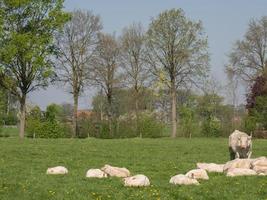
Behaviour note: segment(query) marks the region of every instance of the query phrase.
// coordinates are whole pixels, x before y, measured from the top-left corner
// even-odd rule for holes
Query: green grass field
[[[210,180],[201,182],[199,186],[175,186],[168,183],[171,176],[175,175],[179,173],[184,173],[196,167],[196,162],[208,162],[223,163],[228,160],[228,156],[227,139],[208,139],[204,138],[192,139],[186,139],[180,138],[173,140],[168,138],[160,139],[125,139],[117,140],[83,139],[59,139],[55,140],[41,139],[26,139],[21,141],[17,138],[0,138],[0,200],[40,200],[57,199],[61,200],[110,199],[114,200],[137,199],[163,199],[167,200],[176,199],[187,199],[206,200],[210,199],[237,200],[267,200],[267,177],[247,177],[229,178],[222,174],[209,174]],[[122,166],[126,167],[134,174],[142,173],[149,176],[152,186],[144,188],[125,188],[120,178],[94,179],[89,179],[85,178],[86,171],[90,168],[99,168],[107,163],[116,166]],[[267,156],[267,140],[255,140],[253,147],[254,157],[261,156]],[[48,167],[60,165],[66,166],[69,170],[69,174],[64,176],[45,175]]]

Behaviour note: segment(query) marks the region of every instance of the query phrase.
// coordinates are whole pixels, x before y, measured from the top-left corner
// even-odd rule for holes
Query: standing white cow
[[[232,160],[236,158],[250,158],[252,153],[251,148],[252,150],[252,136],[250,136],[243,132],[236,130],[229,136],[229,144],[230,160]]]

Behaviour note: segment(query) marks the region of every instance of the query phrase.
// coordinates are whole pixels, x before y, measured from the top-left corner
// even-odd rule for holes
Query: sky
[[[211,75],[221,84],[226,84],[226,77],[224,73],[224,67],[228,61],[228,55],[235,41],[242,38],[247,29],[250,19],[258,19],[267,14],[267,0],[180,0],[95,0],[65,0],[64,6],[66,11],[71,11],[75,9],[89,10],[96,14],[100,15],[102,20],[104,32],[114,33],[118,36],[123,28],[134,22],[141,22],[146,29],[153,18],[154,18],[161,12],[167,9],[180,8],[184,10],[186,16],[192,20],[201,20],[208,39],[209,44]],[[72,98],[62,86],[51,86],[45,90],[40,90],[33,93],[29,96],[29,101],[40,106],[43,109],[51,103],[72,103]],[[79,105],[80,109],[90,108],[92,98],[95,92],[94,88],[88,88],[81,98]],[[241,89],[239,96],[240,103],[244,98],[244,91]]]

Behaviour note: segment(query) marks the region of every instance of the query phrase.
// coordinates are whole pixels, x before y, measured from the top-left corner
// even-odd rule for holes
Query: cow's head
[[[239,136],[238,139],[238,146],[242,149],[246,149],[244,148],[250,147],[252,138],[252,136]]]

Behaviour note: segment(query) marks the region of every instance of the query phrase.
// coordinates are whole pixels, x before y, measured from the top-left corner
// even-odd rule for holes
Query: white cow
[[[230,160],[232,160],[236,158],[250,158],[252,153],[251,148],[252,150],[252,136],[250,136],[243,132],[236,130],[229,136],[229,144]]]
[[[178,175],[171,177],[170,181],[169,182],[169,183],[177,185],[199,185],[199,182],[195,179],[190,178],[187,176],[182,174],[178,174]]]
[[[67,168],[66,168],[62,166],[55,166],[57,167],[48,168],[46,173],[49,174],[57,175],[60,174],[67,174],[68,172]]]
[[[257,174],[254,170],[250,169],[238,168],[232,168],[228,170],[226,176],[231,177],[240,176],[244,176],[257,175]]]
[[[139,187],[148,186],[150,185],[150,181],[149,181],[148,177],[144,176],[146,175],[138,174],[140,175],[136,175],[131,177],[124,178],[124,186],[135,187]]]
[[[251,168],[259,174],[263,175],[267,175],[267,158],[265,157],[259,157],[261,158],[256,158],[255,160],[251,162]]]
[[[101,170],[99,169],[89,169],[86,174],[86,177],[89,178],[106,178],[107,176],[107,174]]]
[[[206,170],[202,169],[193,169],[195,170],[190,170],[190,171],[186,173],[186,176],[193,179],[199,179],[208,180],[209,178],[207,173]]]
[[[124,168],[114,167],[109,165],[105,165],[105,166],[101,168],[101,170],[110,176],[120,177],[124,178],[125,177],[129,177],[130,175],[130,171],[128,169]]]
[[[254,162],[254,159],[237,159],[229,161],[224,165],[223,171],[226,172],[230,169],[233,168],[238,168],[249,169],[251,168],[251,164],[253,160]]]
[[[197,163],[197,168],[206,170],[206,171],[210,172],[214,172],[221,173],[223,172],[224,164],[207,163]]]

